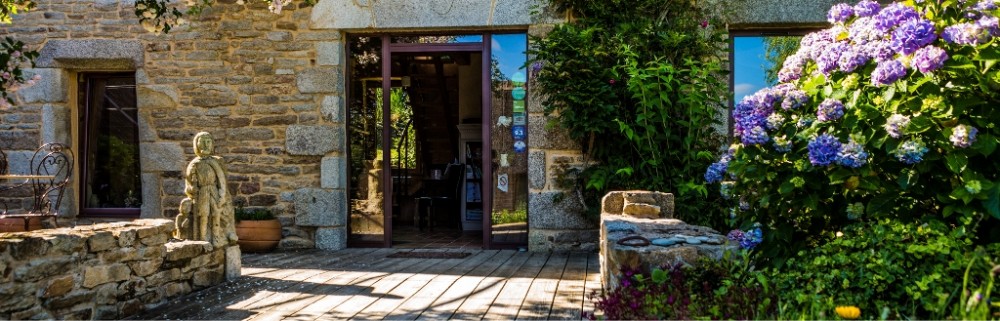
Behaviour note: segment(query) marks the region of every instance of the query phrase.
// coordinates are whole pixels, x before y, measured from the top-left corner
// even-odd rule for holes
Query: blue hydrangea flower
[[[753,128],[749,131],[744,133],[741,139],[745,144],[750,145],[760,145],[768,142],[770,139],[765,129],[761,125]]]
[[[807,116],[803,116],[796,121],[796,127],[799,128],[803,128],[811,126],[815,119],[811,117]]]
[[[929,150],[924,142],[918,138],[919,139],[910,140],[906,141],[897,148],[893,153],[899,161],[910,165],[918,163],[922,161],[923,157]]]
[[[981,13],[986,13],[997,9],[997,5],[995,1],[993,0],[981,0],[972,7],[972,9]]]
[[[942,67],[944,63],[949,57],[946,51],[940,48],[933,46],[927,46],[916,51],[913,57],[912,64],[916,69],[925,74],[930,73]]]
[[[858,168],[865,165],[868,161],[869,154],[864,149],[862,145],[851,139],[847,144],[843,144],[838,152],[836,162],[840,165],[852,168]]]
[[[840,68],[840,70],[847,73],[852,72],[859,67],[862,66],[868,62],[870,58],[863,51],[857,50],[852,48],[844,52],[841,56],[838,64]]]
[[[845,3],[841,3],[833,6],[829,11],[827,16],[827,20],[831,23],[841,23],[845,22],[849,19],[854,15],[854,11],[853,7]]]
[[[920,18],[919,13],[913,8],[901,3],[893,3],[880,11],[874,16],[876,20],[876,29],[884,33],[889,31],[906,21]]]
[[[879,3],[875,1],[871,0],[862,0],[857,3],[853,8],[855,14],[859,17],[868,17],[872,16],[876,14],[880,11],[881,7]]]
[[[933,23],[924,19],[911,19],[898,26],[893,33],[890,44],[892,49],[899,53],[906,55],[911,54],[920,48],[930,44],[938,38]]]
[[[899,138],[902,136],[904,128],[910,123],[910,118],[906,116],[898,114],[894,114],[888,118],[886,123],[884,127],[887,132],[891,137],[895,138]]]
[[[782,153],[789,153],[792,149],[792,142],[783,135],[782,136],[774,137],[773,140],[773,144],[776,151]]]
[[[836,160],[842,144],[834,137],[828,134],[822,134],[810,141],[808,145],[808,154],[811,163],[816,166],[824,166],[832,164]]]
[[[724,177],[724,175],[728,169],[728,164],[723,162],[717,162],[710,165],[704,175],[705,180],[709,183],[713,183],[721,181]]]
[[[960,45],[977,45],[987,40],[985,36],[986,34],[985,30],[979,25],[975,23],[961,23],[946,27],[942,33],[942,38],[947,42]]]
[[[873,72],[871,77],[873,86],[880,87],[894,83],[898,80],[906,75],[906,67],[900,62],[896,60],[890,60],[879,63]]]
[[[781,105],[782,109],[787,110],[792,110],[800,107],[809,101],[809,97],[804,91],[800,90],[791,90],[785,95]]]
[[[739,241],[741,248],[750,250],[754,248],[759,245],[763,241],[762,236],[762,232],[760,228],[755,228],[745,232],[743,236]]]
[[[843,103],[836,99],[831,98],[827,98],[818,106],[817,115],[817,120],[824,122],[834,121],[840,119],[844,114],[844,107]]]
[[[748,201],[747,202],[745,198],[741,198],[739,202],[739,207],[741,211],[747,211],[750,209],[750,205]]]
[[[978,131],[979,130],[975,127],[970,126],[962,124],[964,125],[959,125],[954,128],[951,137],[950,135],[950,140],[955,147],[962,148],[968,148],[975,142]]]

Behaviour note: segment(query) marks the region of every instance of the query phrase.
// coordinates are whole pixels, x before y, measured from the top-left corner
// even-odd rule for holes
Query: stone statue
[[[214,140],[208,132],[200,132],[193,138],[193,145],[196,156],[189,164],[185,173],[185,193],[187,197],[180,203],[180,213],[176,219],[177,230],[175,236],[180,239],[185,239],[206,241],[218,247],[235,244],[236,240],[234,211],[231,198],[227,190],[226,173],[220,156],[212,156]]]

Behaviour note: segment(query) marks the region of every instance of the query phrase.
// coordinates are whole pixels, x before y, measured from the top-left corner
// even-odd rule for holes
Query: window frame
[[[77,103],[79,113],[78,118],[79,129],[78,134],[78,141],[80,153],[79,170],[80,179],[78,185],[79,217],[96,218],[139,218],[141,214],[141,207],[131,208],[103,208],[87,207],[87,188],[89,173],[90,138],[91,90],[91,82],[95,79],[128,78],[133,78],[133,90],[136,90],[136,72],[82,72],[78,74]],[[137,160],[141,176],[141,155]],[[140,178],[140,201],[142,197],[142,186]],[[137,139],[139,129],[137,124],[136,129]],[[140,148],[138,139],[135,148]]]
[[[792,27],[772,29],[730,29],[728,40],[728,56],[729,60],[728,65],[729,69],[728,82],[729,93],[727,99],[729,102],[727,112],[728,134],[729,138],[734,136],[734,125],[733,112],[736,104],[735,91],[735,73],[736,68],[735,45],[735,38],[740,37],[772,37],[795,36],[804,36],[810,33],[822,30],[822,28],[812,27],[798,27],[792,26]]]

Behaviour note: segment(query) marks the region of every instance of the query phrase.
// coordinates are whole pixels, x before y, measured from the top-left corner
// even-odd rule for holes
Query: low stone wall
[[[646,269],[669,267],[677,264],[686,265],[697,265],[702,256],[720,260],[726,250],[734,247],[727,245],[725,237],[711,228],[687,224],[682,221],[673,218],[673,194],[642,191],[626,191],[624,192],[611,192],[602,199],[602,207],[600,235],[600,257],[602,284],[605,289],[612,289],[620,285],[621,268],[626,267]]]
[[[175,226],[171,220],[149,219],[123,223],[108,223],[72,228],[49,229],[23,233],[0,233],[0,319],[113,319],[124,318],[161,304],[174,297],[223,282],[240,276],[240,252],[237,246],[214,248],[207,242],[170,240]]]

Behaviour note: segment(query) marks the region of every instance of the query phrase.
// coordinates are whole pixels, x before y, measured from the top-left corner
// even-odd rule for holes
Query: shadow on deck
[[[413,249],[348,249],[334,252],[310,250],[262,254],[244,254],[243,259],[243,276],[235,280],[173,300],[133,319],[269,320],[391,319],[396,320],[431,319],[580,319],[581,313],[594,310],[587,294],[601,287],[597,253],[534,253],[503,250],[439,249],[420,251],[453,252],[470,252],[469,256],[459,259],[413,258],[387,258],[389,254]]]

